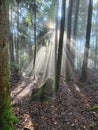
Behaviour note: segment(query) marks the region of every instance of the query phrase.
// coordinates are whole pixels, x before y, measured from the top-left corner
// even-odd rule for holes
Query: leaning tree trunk
[[[8,58],[8,26],[9,28],[8,23],[8,9],[6,4],[7,0],[0,0],[0,130],[12,130],[11,114],[11,109],[10,94],[9,78],[9,73]]]
[[[63,44],[64,31],[65,23],[65,0],[62,0],[62,13],[61,11],[62,14],[60,28],[60,36],[59,41],[58,54],[57,60],[56,73],[56,78],[55,81],[56,79],[55,83],[56,81],[55,86],[55,91],[57,92],[59,89],[60,76],[61,68],[62,52]]]
[[[82,68],[82,72],[81,76],[80,81],[84,82],[87,81],[87,69],[88,61],[89,49],[90,39],[91,27],[92,17],[92,13],[93,7],[92,9],[93,4],[93,0],[89,0],[89,4],[88,13],[87,26],[86,37],[86,41],[84,55],[83,63]]]

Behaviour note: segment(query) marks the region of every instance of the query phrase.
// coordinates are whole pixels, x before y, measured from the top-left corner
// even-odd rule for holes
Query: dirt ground
[[[85,83],[77,82],[77,80],[73,81],[72,81],[68,83],[64,81],[64,78],[61,78],[60,89],[58,93],[53,99],[51,102],[45,103],[36,102],[31,100],[31,96],[32,90],[33,89],[39,84],[39,80],[28,79],[24,79],[22,78],[19,82],[17,81],[13,81],[12,86],[11,93],[12,105],[14,114],[18,117],[19,121],[16,126],[15,130],[98,130],[98,111],[94,111],[88,110],[94,106],[98,105],[98,70],[90,70],[88,73],[88,81]],[[77,78],[78,76],[78,72],[76,76]]]

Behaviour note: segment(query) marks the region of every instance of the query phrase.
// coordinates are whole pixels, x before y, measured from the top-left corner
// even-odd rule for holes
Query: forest
[[[98,130],[98,0],[0,0],[0,130]]]

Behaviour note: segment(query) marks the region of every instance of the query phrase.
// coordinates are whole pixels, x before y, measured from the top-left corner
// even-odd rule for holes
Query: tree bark
[[[59,11],[58,13],[59,7],[59,0],[58,0],[56,4],[56,13],[55,24],[56,22],[55,31],[55,86],[56,84],[56,73],[57,59],[57,52],[58,38],[58,27],[59,29],[58,24],[59,24],[58,21],[58,15]]]
[[[34,0],[34,45],[35,43],[34,51],[34,55],[33,68],[33,74],[34,72],[35,73],[35,66],[36,54],[36,48],[37,50],[36,45],[36,0]],[[34,79],[35,78],[35,74],[34,75]]]
[[[87,81],[87,70],[88,60],[89,50],[90,40],[91,26],[92,18],[92,14],[93,6],[92,8],[93,4],[93,0],[89,0],[89,5],[88,12],[87,25],[86,37],[86,41],[84,55],[83,63],[82,68],[82,72],[80,80],[83,82]]]
[[[66,79],[65,77],[66,81],[69,81],[71,77],[71,73],[72,65],[71,67],[72,63],[72,61],[71,57],[72,59],[71,54],[70,44],[71,40],[71,27],[72,15],[73,1],[74,0],[69,0],[69,7],[68,12],[67,25],[67,36],[66,49],[66,69],[65,67],[66,71]]]
[[[62,14],[61,18],[60,31],[59,43],[58,52],[57,62],[56,71],[56,78],[55,91],[57,92],[59,89],[60,76],[61,68],[62,52],[63,44],[64,31],[65,23],[65,0],[62,0],[62,9],[61,14]]]
[[[13,35],[11,31],[10,29],[10,31],[9,38],[9,42],[10,46],[9,44],[10,56],[10,62],[14,62],[14,46],[13,39]],[[12,13],[13,9],[12,11],[12,6],[10,7],[11,13],[11,19],[10,28],[12,27]]]
[[[30,64],[33,58],[32,47],[32,43],[30,42],[28,46],[29,53],[28,51],[29,57],[29,62]]]
[[[97,64],[97,59],[98,49],[97,51],[98,47],[98,29],[97,31],[98,26],[97,22],[98,14],[98,10],[96,16],[96,21],[95,25],[96,29],[96,39],[95,52],[95,59],[94,63],[96,65],[94,65],[96,69],[98,67]],[[97,7],[98,9],[98,4]]]
[[[0,0],[0,130],[5,130],[9,127],[7,127],[8,124],[10,128],[12,127],[12,123],[10,119],[11,111],[10,93],[9,77],[9,72],[8,57],[8,36],[9,38],[8,33],[9,28],[8,21],[8,6],[6,4],[7,0]],[[9,117],[9,121],[8,119]]]
[[[75,0],[76,4],[75,15],[74,22],[73,33],[73,37],[72,41],[73,39],[72,46],[72,69],[74,73],[75,65],[75,56],[76,42],[77,33],[78,25],[78,18],[79,6],[80,0]]]
[[[14,34],[10,33],[9,38],[10,46],[9,44],[10,54],[10,61],[11,63],[14,62],[14,48],[13,39],[13,35]]]
[[[19,11],[18,2],[17,4],[17,28],[16,41],[16,63],[19,64],[19,40],[18,35],[19,23]]]

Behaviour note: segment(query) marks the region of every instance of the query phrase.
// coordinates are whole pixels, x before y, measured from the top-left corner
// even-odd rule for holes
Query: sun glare
[[[36,59],[35,66],[34,75],[38,77],[40,74],[42,78],[43,77],[54,77],[55,75],[55,59],[54,61],[55,57],[55,32],[53,31],[51,31],[51,35],[49,32],[50,38],[44,41],[46,42],[44,46],[40,47],[40,48],[36,55]],[[61,74],[64,75],[65,75],[65,58],[66,42],[66,33],[64,33],[64,43],[63,50],[62,63]],[[33,66],[33,59],[32,61],[29,65],[26,71],[26,76],[27,76],[31,73]],[[53,26],[54,28],[54,25],[51,21],[50,23],[49,21],[48,26],[52,28]]]
[[[55,29],[55,23],[51,21],[49,22],[47,22],[46,25],[49,29]]]

